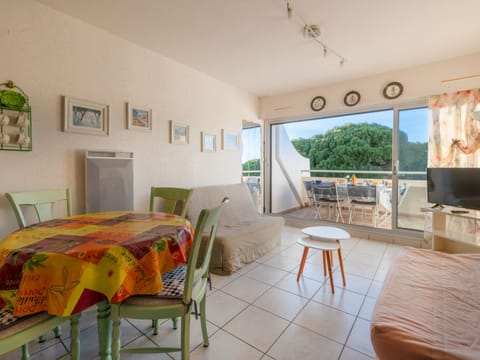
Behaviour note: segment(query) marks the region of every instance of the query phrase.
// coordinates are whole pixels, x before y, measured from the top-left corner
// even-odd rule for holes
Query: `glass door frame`
[[[423,232],[417,230],[402,228],[398,228],[398,197],[399,175],[398,173],[399,159],[398,136],[399,132],[399,111],[424,107],[428,107],[428,98],[417,99],[389,107],[383,106],[368,108],[363,108],[359,111],[329,113],[322,116],[313,118],[279,119],[265,120],[263,128],[264,148],[263,176],[264,182],[264,205],[265,213],[270,214],[272,206],[271,202],[272,186],[272,176],[271,172],[272,152],[271,146],[272,142],[272,129],[274,125],[293,122],[326,118],[342,115],[352,115],[356,113],[364,113],[391,109],[393,112],[392,137],[392,164],[391,168],[392,180],[392,205],[391,230],[347,224],[341,224],[349,227],[361,229],[369,232],[382,234],[391,233],[417,238],[420,240],[423,239]]]
[[[399,168],[400,164],[399,155],[399,135],[400,125],[399,112],[405,110],[412,110],[414,109],[428,107],[428,98],[418,100],[396,105],[393,108],[394,116],[394,120],[392,132],[392,217],[391,221],[392,231],[414,233],[419,231],[417,230],[398,227],[398,198],[400,181],[399,180]]]

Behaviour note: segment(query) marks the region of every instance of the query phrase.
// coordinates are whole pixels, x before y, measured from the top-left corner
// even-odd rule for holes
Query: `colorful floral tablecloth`
[[[12,233],[0,242],[0,309],[6,306],[13,307],[15,316],[22,316],[42,311],[61,316],[71,315],[101,301],[120,302],[131,295],[138,294],[155,294],[162,290],[161,275],[186,262],[193,237],[193,228],[187,220],[177,216],[163,213],[115,212],[104,212],[77,216],[40,223]]]

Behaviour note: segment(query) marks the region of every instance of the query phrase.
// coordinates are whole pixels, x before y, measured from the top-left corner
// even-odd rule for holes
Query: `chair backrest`
[[[350,199],[355,200],[374,202],[376,202],[376,186],[374,185],[362,186],[364,185],[358,186],[349,185],[348,188],[348,194]]]
[[[315,202],[328,200],[326,201],[336,201],[337,199],[337,194],[335,184],[331,183],[333,184],[313,184],[312,187],[312,192],[313,198]]]
[[[336,187],[337,196],[337,200],[340,202],[347,202],[349,201],[349,197],[348,188],[346,184],[337,184]]]
[[[192,290],[194,285],[206,290],[211,255],[216,234],[222,211],[225,205],[229,202],[229,198],[224,198],[219,206],[209,209],[203,209],[200,214],[195,228],[194,237],[190,253],[188,259],[187,270],[185,280],[183,300],[185,304],[189,304],[192,297]],[[198,260],[201,246],[205,248],[202,261],[198,264]]]
[[[163,200],[163,204],[162,211],[169,213],[174,214],[181,216],[185,218],[187,211],[188,206],[188,202],[192,194],[192,189],[177,188],[169,187],[151,187],[150,204],[149,210],[154,211],[155,198],[159,198]]]
[[[45,190],[24,192],[6,193],[5,195],[11,206],[15,214],[18,224],[21,229],[26,227],[27,223],[24,212],[22,208],[24,206],[31,206],[34,208],[37,220],[36,222],[41,222],[53,219],[53,213],[52,211],[54,203],[62,201],[66,201],[66,208],[67,216],[71,216],[71,200],[70,191],[67,187],[66,189]]]
[[[304,180],[303,182],[304,184],[306,193],[308,198],[311,199],[313,198],[312,190],[313,182],[312,180]]]

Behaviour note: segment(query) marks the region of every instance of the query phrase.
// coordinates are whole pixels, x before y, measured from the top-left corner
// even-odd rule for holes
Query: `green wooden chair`
[[[44,312],[39,313],[23,318],[14,319],[5,311],[1,311],[0,316],[4,321],[6,316],[9,316],[9,321],[14,321],[7,327],[0,327],[0,355],[7,353],[21,346],[22,348],[22,360],[26,360],[30,359],[28,348],[28,342],[40,336],[51,329],[59,326],[68,319],[67,318],[54,316]],[[78,326],[80,314],[77,314],[70,317],[71,324],[70,339],[71,337],[70,348],[70,352],[61,357],[61,359],[70,355],[71,360],[80,360],[80,354],[79,328]]]
[[[176,214],[185,218],[187,212],[188,202],[192,194],[192,189],[188,189],[168,187],[151,187],[150,206],[149,211],[155,211],[155,198],[160,198],[163,202],[163,206],[162,211],[172,214]]]
[[[50,220],[53,218],[52,209],[53,204],[60,201],[66,201],[67,216],[71,216],[71,203],[70,190],[68,189],[47,190],[23,192],[7,193],[5,195],[11,206],[15,214],[19,227],[24,228],[28,225],[23,211],[21,206],[33,206],[37,218],[35,222],[40,222]]]
[[[138,319],[164,319],[181,317],[181,336],[180,347],[146,348],[132,348],[122,349],[123,352],[136,353],[161,353],[181,351],[181,360],[188,360],[190,356],[190,326],[191,314],[193,304],[196,313],[198,303],[200,310],[200,317],[204,347],[209,345],[206,323],[206,291],[208,286],[210,257],[222,209],[228,201],[226,197],[218,207],[211,209],[202,209],[196,225],[194,238],[187,265],[180,266],[163,276],[164,289],[161,294],[148,296],[135,296],[131,297],[120,304],[112,304],[111,312],[112,322],[112,360],[119,360],[120,350],[120,325],[122,317]],[[198,262],[200,248],[204,234],[209,234],[203,240],[206,251],[205,255],[201,262]]]
[[[22,229],[29,225],[23,210],[26,206],[34,208],[36,217],[35,221],[30,223],[30,225],[34,223],[51,220],[54,217],[52,211],[54,203],[63,201],[66,202],[66,215],[71,217],[71,200],[70,191],[67,187],[66,189],[45,190],[22,192],[6,193],[5,195],[13,210],[20,229]],[[56,325],[54,331],[57,338],[61,336],[61,327]],[[40,342],[44,342],[44,337],[40,336]]]
[[[159,199],[162,203],[161,211],[172,214],[178,215],[184,218],[186,217],[187,210],[188,206],[188,202],[192,194],[192,189],[177,188],[169,187],[151,187],[150,204],[149,211],[155,211],[155,199]],[[155,318],[152,321],[152,327],[154,330],[154,335],[158,335],[158,322]]]

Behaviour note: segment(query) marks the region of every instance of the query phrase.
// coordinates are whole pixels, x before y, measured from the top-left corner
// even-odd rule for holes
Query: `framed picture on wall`
[[[107,105],[90,101],[64,96],[64,125],[63,130],[66,132],[81,133],[86,134],[108,136],[109,134],[109,106]]]
[[[170,120],[170,143],[175,144],[180,144],[184,145],[189,143],[189,127],[188,125]]]
[[[216,136],[217,135],[203,132],[201,134],[201,142],[202,146],[201,148],[202,152],[215,152],[216,150]]]
[[[152,131],[152,110],[148,108],[138,106],[127,103],[127,128],[132,129],[144,131]]]
[[[224,150],[228,150],[233,151],[237,150],[239,146],[238,142],[239,136],[238,138],[238,134],[233,131],[222,129],[222,149]]]

